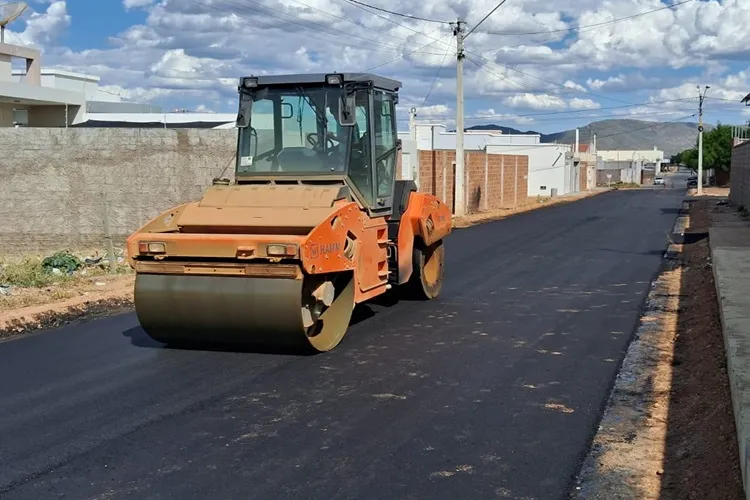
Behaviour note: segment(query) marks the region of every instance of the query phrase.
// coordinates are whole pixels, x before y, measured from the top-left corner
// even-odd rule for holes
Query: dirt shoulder
[[[85,264],[85,258],[78,259],[69,252],[62,252],[68,260],[58,258],[45,267],[46,258],[42,256],[11,257],[0,260],[0,340],[41,329],[54,327],[79,320],[126,310],[132,306],[134,276],[126,264],[119,262],[113,275],[107,266],[95,261]],[[76,269],[70,267],[74,261]]]
[[[639,328],[626,356],[612,392],[600,426],[581,472],[573,498],[599,499],[652,498],[681,500],[710,498],[741,499],[744,495],[740,473],[735,429],[727,373],[723,339],[711,265],[707,234],[712,212],[717,210],[717,199],[692,200],[684,245],[677,245],[680,255],[666,263],[664,271],[654,283]]]

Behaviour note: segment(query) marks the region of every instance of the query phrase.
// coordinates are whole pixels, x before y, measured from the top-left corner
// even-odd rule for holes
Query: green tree
[[[719,124],[716,128],[707,133],[704,132],[704,147],[703,152],[704,168],[729,171],[731,164],[732,142],[733,142],[731,126]]]
[[[704,132],[703,141],[703,165],[704,169],[712,169],[729,171],[731,166],[732,138],[732,131],[731,126],[718,124],[716,128],[708,132]],[[682,164],[693,170],[697,170],[698,166],[698,160],[697,137],[696,138],[696,147],[689,149],[683,151],[676,156],[677,161]]]

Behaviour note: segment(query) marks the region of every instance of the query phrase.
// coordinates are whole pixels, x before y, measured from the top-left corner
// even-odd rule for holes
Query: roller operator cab
[[[371,74],[335,74],[255,76],[240,79],[237,150],[234,179],[215,179],[199,201],[182,204],[155,217],[127,239],[130,264],[136,270],[135,305],[140,324],[152,338],[166,343],[201,342],[279,346],[300,346],[320,352],[335,348],[345,335],[354,306],[394,288],[428,300],[438,296],[443,281],[444,251],[443,240],[451,231],[451,213],[447,206],[432,195],[418,192],[414,181],[396,181],[400,143],[397,137],[396,107],[400,83]]]

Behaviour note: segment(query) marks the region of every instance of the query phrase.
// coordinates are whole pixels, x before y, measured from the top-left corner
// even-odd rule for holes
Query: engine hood
[[[220,185],[208,187],[201,201],[187,205],[179,216],[176,222],[182,232],[192,232],[235,233],[248,230],[254,233],[298,234],[306,234],[332,213],[334,203],[338,200],[348,198],[347,189],[341,185],[330,186],[300,185],[250,185]]]

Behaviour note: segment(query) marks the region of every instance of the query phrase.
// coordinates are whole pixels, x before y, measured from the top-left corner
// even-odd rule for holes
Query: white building
[[[573,159],[572,146],[563,144],[541,144],[541,136],[537,134],[504,134],[500,131],[464,131],[464,150],[469,151],[486,151],[491,154],[500,154],[528,156],[529,165],[528,184],[528,196],[549,196],[553,194],[562,195],[580,190],[577,169]],[[411,146],[411,132],[398,132],[399,137],[405,145],[402,166],[403,175],[413,170],[417,154],[410,154],[410,149],[427,150],[456,150],[456,132],[449,132],[444,124],[420,123],[415,126],[416,147]]]
[[[661,172],[661,165],[668,161],[668,158],[665,162],[664,152],[657,149],[655,145],[652,150],[598,150],[597,153],[603,163],[628,163],[641,165],[644,170],[654,170],[657,174]]]
[[[42,69],[38,49],[1,43],[0,48],[0,127],[22,126],[41,127],[60,127],[77,126],[100,127],[194,127],[209,128],[234,126],[236,115],[232,113],[165,113],[160,107],[149,104],[127,102],[120,97],[99,88],[100,77],[56,69]],[[23,69],[13,69],[13,60],[23,60]]]

